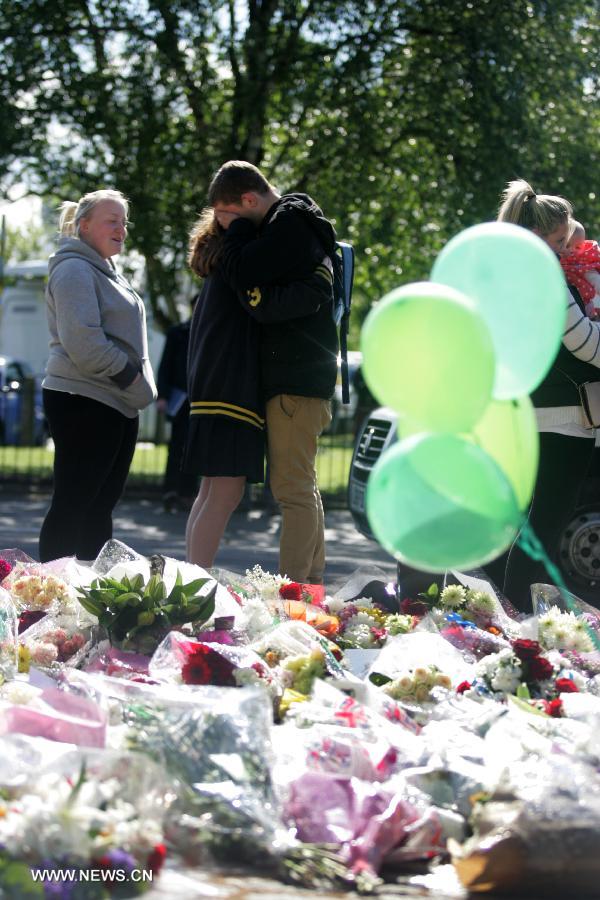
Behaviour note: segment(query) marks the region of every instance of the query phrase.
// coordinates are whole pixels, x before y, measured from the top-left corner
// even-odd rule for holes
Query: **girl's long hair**
[[[222,246],[223,232],[216,219],[212,207],[208,207],[203,210],[192,228],[189,239],[188,264],[194,273],[203,278],[208,276],[216,267]]]

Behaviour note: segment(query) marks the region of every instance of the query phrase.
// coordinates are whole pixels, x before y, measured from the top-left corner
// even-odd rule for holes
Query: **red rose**
[[[472,684],[469,682],[465,680],[458,685],[456,689],[456,693],[462,694],[464,693],[471,688]]]
[[[422,617],[428,614],[430,610],[428,604],[423,601],[410,599],[411,598],[404,598],[400,604],[400,611],[402,614],[411,615],[419,617]]]
[[[564,677],[556,680],[555,683],[555,687],[558,693],[566,693],[579,692],[578,688],[573,681],[569,678]]]
[[[545,709],[546,713],[552,717],[562,717],[563,708],[562,703],[560,699],[557,698],[550,701],[545,701]]]
[[[552,676],[553,672],[553,666],[546,658],[539,656],[535,656],[527,661],[527,680],[544,680]]]
[[[236,682],[233,674],[235,666],[229,661],[210,647],[199,645],[187,657],[181,671],[183,682],[187,684],[197,684],[201,685],[210,684],[218,686],[235,686]]]
[[[159,875],[165,861],[167,852],[165,844],[157,844],[153,849],[148,856],[146,865],[149,870],[152,871],[153,875]]]
[[[296,582],[292,582],[281,586],[279,591],[280,595],[283,599],[297,601],[301,601],[303,598],[303,593],[301,585]]]
[[[528,661],[538,656],[542,651],[541,645],[536,641],[524,639],[518,639],[513,641],[511,645],[516,656],[523,661]]]

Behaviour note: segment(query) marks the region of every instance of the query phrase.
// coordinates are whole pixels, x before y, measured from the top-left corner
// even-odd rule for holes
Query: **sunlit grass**
[[[29,482],[37,484],[51,482],[54,452],[50,444],[48,447],[0,447],[0,479],[8,484],[13,480],[21,484]],[[328,435],[321,438],[317,462],[317,471],[320,488],[323,494],[341,495],[345,494],[352,455],[351,437],[346,435],[332,436]],[[167,446],[148,443],[139,443],[136,448],[129,476],[129,485],[134,486],[159,486],[162,480],[167,461]]]

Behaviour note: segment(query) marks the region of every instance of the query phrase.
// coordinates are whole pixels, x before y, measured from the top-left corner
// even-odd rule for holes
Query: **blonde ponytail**
[[[60,237],[71,237],[76,235],[76,229],[75,220],[78,204],[71,201],[66,201],[61,204],[60,209],[59,225],[58,229]]]
[[[77,203],[70,201],[63,202],[60,207],[59,226],[59,236],[80,238],[80,226],[81,220],[89,217],[94,207],[99,203],[105,200],[114,200],[123,206],[126,219],[129,212],[129,202],[120,191],[109,189],[101,189],[84,195]]]
[[[516,224],[535,231],[541,235],[549,235],[572,217],[573,210],[571,204],[563,197],[551,195],[537,195],[529,183],[522,179],[518,179],[508,183],[501,199],[497,220]]]

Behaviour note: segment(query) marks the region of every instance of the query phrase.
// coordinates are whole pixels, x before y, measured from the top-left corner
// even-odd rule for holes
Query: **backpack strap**
[[[354,250],[352,246],[344,242],[337,242],[335,247],[341,251],[343,277],[344,307],[340,324],[340,345],[342,400],[344,404],[350,403],[349,382],[349,375],[347,351],[347,337],[349,330],[349,326],[354,270]]]

